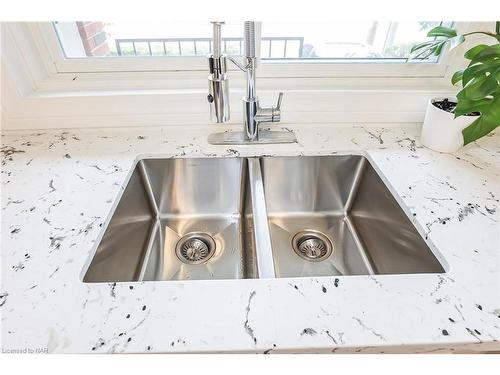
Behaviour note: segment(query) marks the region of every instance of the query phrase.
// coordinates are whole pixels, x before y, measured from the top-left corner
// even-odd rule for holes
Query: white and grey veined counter
[[[217,126],[7,132],[2,137],[2,282],[0,294],[2,321],[2,346],[4,350],[47,348],[49,352],[216,352],[223,351],[268,352],[435,352],[500,350],[500,244],[499,240],[500,158],[499,134],[492,134],[452,155],[436,153],[422,147],[418,142],[419,125],[365,127],[317,124],[286,127],[297,135],[298,143],[288,145],[212,146],[205,139]],[[387,275],[165,282],[83,283],[82,276],[102,229],[134,163],[141,156],[168,157],[223,157],[268,155],[327,155],[332,153],[365,155],[379,171],[415,224],[446,261],[445,274]]]

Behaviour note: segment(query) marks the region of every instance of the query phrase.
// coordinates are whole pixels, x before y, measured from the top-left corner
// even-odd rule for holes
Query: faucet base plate
[[[249,140],[244,132],[229,132],[213,133],[208,136],[208,143],[216,145],[234,145],[267,144],[296,143],[297,141],[295,134],[289,131],[270,131],[260,130],[257,140]]]

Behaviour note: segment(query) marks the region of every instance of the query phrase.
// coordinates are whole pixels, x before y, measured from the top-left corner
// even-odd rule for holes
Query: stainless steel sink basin
[[[406,273],[444,273],[441,265],[369,162],[362,155],[340,156],[237,158],[143,159],[137,163],[99,243],[84,277],[83,282],[115,282],[126,281],[227,279]]]
[[[275,268],[278,277],[377,274],[434,273],[444,272],[441,265],[369,162],[363,156],[350,155],[344,156],[292,157],[262,158],[262,171]]]
[[[126,187],[87,272],[84,277],[84,282],[156,280],[249,278],[256,276],[252,241],[252,216],[247,204],[251,199],[247,196],[247,163],[245,159],[228,158],[200,159],[145,159],[138,162]]]

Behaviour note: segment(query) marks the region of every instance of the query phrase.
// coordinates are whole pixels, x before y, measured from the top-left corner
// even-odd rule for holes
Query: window
[[[345,61],[374,62],[406,62],[411,46],[425,39],[427,30],[442,23],[423,21],[420,22],[349,22],[315,23],[266,23],[262,24],[261,58],[265,60],[320,61],[331,60],[340,62]],[[211,23],[179,23],[165,22],[137,23],[117,22],[113,23],[99,22],[55,22],[54,26],[65,57],[69,59],[75,58],[120,57],[205,57],[211,50]],[[240,55],[243,47],[241,24],[229,23],[223,26],[223,45],[225,53],[232,55]],[[436,62],[437,58],[431,58],[425,62]]]
[[[77,127],[81,124],[112,124],[149,125],[170,123],[189,124],[206,123],[207,115],[206,99],[208,62],[205,56],[211,49],[211,26],[208,20],[194,23],[66,22],[15,22],[2,24],[2,58],[9,73],[5,81],[15,87],[16,99],[10,107],[16,122],[28,128],[37,120],[44,126]],[[447,96],[453,93],[449,76],[463,64],[460,47],[433,60],[406,60],[411,45],[424,40],[427,31],[439,22],[390,22],[272,23],[262,23],[261,62],[258,69],[258,93],[263,103],[274,103],[277,91],[286,91],[287,121],[328,122],[417,122],[422,120],[423,110],[430,96]],[[243,22],[225,24],[223,32],[225,51],[229,54],[241,54]],[[238,99],[245,87],[245,74],[229,64],[234,112],[242,109]],[[492,24],[460,22],[455,25],[459,33],[480,29],[488,30]]]
[[[72,79],[76,73],[86,73],[85,80],[77,80],[86,87],[103,87],[103,77],[109,78],[108,83],[113,87],[123,86],[128,79],[129,86],[148,88],[159,85],[159,78],[173,89],[198,86],[208,67],[206,56],[212,49],[212,26],[208,20],[192,22],[46,22],[34,23],[27,26],[30,37],[37,46],[46,67],[61,80]],[[378,22],[362,21],[340,22],[336,21],[327,23],[292,23],[262,22],[261,47],[261,63],[258,72],[259,77],[272,79],[278,78],[288,87],[307,89],[327,86],[324,78],[332,79],[343,78],[342,84],[362,86],[379,85],[384,78],[420,78],[433,79],[436,85],[444,82],[453,54],[446,51],[439,58],[433,57],[423,60],[407,60],[408,52],[412,45],[426,39],[427,31],[437,24],[452,25],[452,22],[424,21]],[[224,49],[227,54],[240,55],[243,47],[243,22],[226,22],[223,28]],[[456,23],[457,30],[462,33],[469,29],[470,23]],[[417,80],[402,82],[393,80],[394,84],[418,84]],[[228,69],[234,71],[239,69],[230,63]],[[379,83],[374,80],[365,82],[366,78],[379,78]],[[258,85],[268,84],[261,79]],[[231,78],[238,78],[238,74],[234,73]]]

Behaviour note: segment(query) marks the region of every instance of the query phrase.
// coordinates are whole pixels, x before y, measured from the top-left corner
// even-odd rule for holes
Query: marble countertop
[[[256,352],[441,352],[478,350],[500,350],[500,214],[500,133],[492,134],[452,155],[436,153],[422,147],[418,141],[419,125],[365,127],[318,124],[286,127],[297,134],[298,144],[289,145],[215,146],[207,144],[206,136],[221,126],[108,129],[92,130],[9,132],[2,135],[2,282],[0,297],[3,351],[80,352],[208,352],[233,351]],[[105,222],[134,162],[139,156],[194,157],[313,154],[362,153],[380,170],[417,227],[448,264],[446,274],[355,276],[254,280],[237,280],[84,284],[80,279]]]

